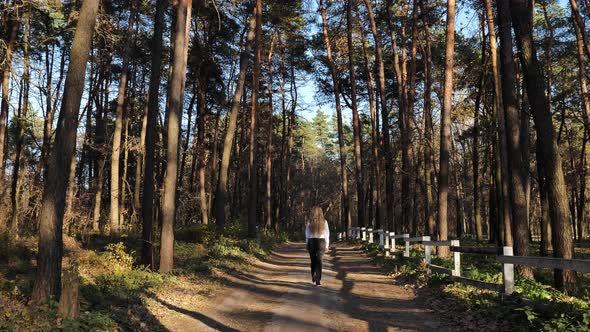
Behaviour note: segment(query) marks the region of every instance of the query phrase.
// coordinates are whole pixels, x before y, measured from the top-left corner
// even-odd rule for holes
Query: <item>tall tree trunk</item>
[[[433,69],[430,34],[431,22],[425,22],[425,39],[424,88],[424,115],[425,119],[424,140],[425,147],[424,150],[424,167],[425,189],[426,193],[425,197],[426,215],[426,221],[428,229],[428,235],[435,237],[436,229],[436,223],[434,215],[432,187],[433,188],[434,182],[433,141],[432,108],[432,88],[433,78],[432,80]],[[420,2],[422,12],[425,13],[425,0]]]
[[[575,27],[579,29],[580,36],[583,42],[584,49],[588,58],[590,58],[590,45],[587,34],[584,22],[579,12],[578,4],[578,0],[569,0],[570,5],[571,9],[572,19]]]
[[[16,117],[16,124],[17,132],[15,152],[15,158],[13,168],[11,191],[12,216],[9,229],[11,234],[11,239],[18,239],[18,211],[21,179],[23,175],[20,171],[21,166],[24,161],[23,157],[24,139],[26,120],[28,112],[30,83],[30,63],[29,44],[30,22],[30,8],[27,7],[24,19],[23,52],[24,56],[24,60],[22,82],[22,107],[18,107],[18,113]]]
[[[544,164],[552,227],[554,231],[553,239],[554,257],[572,259],[573,257],[572,231],[569,223],[570,219],[570,214],[561,158],[557,144],[551,116],[551,106],[547,102],[545,91],[545,82],[542,72],[542,68],[537,58],[535,46],[533,41],[532,20],[533,5],[532,0],[510,0],[510,6],[513,26],[519,51],[519,55],[526,84],[540,147],[538,158],[543,160]],[[568,287],[575,283],[575,271],[567,271],[555,270],[555,283],[558,288]]]
[[[141,209],[141,195],[142,175],[145,175],[145,154],[146,146],[145,146],[147,127],[148,117],[147,106],[142,116],[141,129],[139,140],[139,145],[138,150],[136,154],[136,164],[133,194],[133,213],[136,217]]]
[[[208,211],[209,215],[208,218],[210,219],[212,211],[212,200],[214,189],[217,185],[219,159],[218,156],[218,135],[222,130],[220,126],[221,108],[218,108],[215,120],[215,128],[213,138],[213,143],[212,150],[213,152],[211,160],[210,185],[210,193],[208,203],[209,208]]]
[[[452,103],[453,83],[454,49],[455,17],[455,0],[447,0],[446,42],[444,78],[443,105],[441,112],[440,147],[440,154],[438,202],[438,241],[446,241],[448,237],[448,202],[449,180],[449,164],[451,145],[451,119]],[[440,257],[446,258],[449,254],[449,247],[440,247],[438,253]]]
[[[527,175],[524,168],[521,134],[521,123],[515,84],[515,68],[512,51],[513,50],[510,28],[510,22],[507,22],[509,10],[504,4],[500,4],[498,10],[501,23],[499,27],[501,43],[500,56],[502,75],[502,98],[504,109],[506,125],[505,129],[509,167],[509,172],[511,188],[510,192],[513,229],[512,227],[515,254],[521,256],[527,256],[529,251],[529,234],[526,191]],[[521,266],[520,270],[522,275],[528,278],[533,278],[532,269]],[[490,4],[488,12],[488,24],[493,31],[493,18]]]
[[[382,175],[379,153],[379,144],[378,121],[376,111],[375,93],[373,73],[369,66],[369,48],[364,29],[359,17],[358,8],[357,6],[357,19],[359,19],[359,26],[361,30],[362,43],[363,47],[364,70],[367,77],[367,85],[371,123],[371,149],[373,160],[373,169],[374,175],[371,179],[375,182],[370,191],[372,196],[371,200],[375,205],[375,222],[368,225],[384,225],[383,215],[383,203],[381,199],[381,173]]]
[[[62,228],[66,191],[68,182],[71,159],[76,147],[76,136],[81,98],[83,94],[86,69],[98,8],[99,0],[85,0],[81,7],[71,51],[68,73],[66,78],[62,103],[58,121],[54,148],[51,154],[47,178],[45,182],[41,210],[39,217],[39,242],[36,274],[34,287],[32,293],[32,301],[38,302],[46,299],[51,296],[59,297],[61,284],[61,268],[63,247],[62,236]]]
[[[250,172],[249,177],[249,194],[248,217],[248,237],[256,237],[258,198],[258,165],[257,167],[258,142],[257,137],[258,127],[257,123],[259,115],[259,82],[261,62],[262,38],[262,0],[256,0],[256,10],[255,14],[256,18],[255,43],[254,62],[252,76],[251,106],[250,117],[250,139],[249,168]]]
[[[587,190],[586,185],[588,173],[587,156],[587,135],[590,131],[590,97],[587,84],[586,75],[586,68],[584,54],[584,41],[582,37],[581,28],[576,22],[575,16],[573,15],[572,19],[575,31],[577,44],[578,66],[578,73],[583,112],[582,117],[584,121],[585,129],[585,133],[584,137],[581,162],[582,162],[582,169],[580,191],[580,196],[578,212],[578,239],[585,239],[586,207],[585,209],[586,193]]]
[[[349,230],[352,226],[350,211],[348,191],[348,182],[346,164],[346,148],[344,143],[341,106],[340,99],[340,93],[337,70],[332,55],[332,48],[327,26],[327,10],[323,5],[323,1],[321,0],[319,5],[322,18],[322,24],[324,41],[327,53],[327,58],[333,83],[334,92],[337,116],[337,126],[340,162],[340,170],[342,202],[343,213],[342,218],[342,223],[345,228]]]
[[[121,189],[119,197],[119,222],[123,223],[126,210],[126,200],[127,182],[128,164],[129,148],[128,150],[129,142],[129,129],[130,121],[128,113],[128,109],[124,113],[124,119],[123,158],[123,174],[121,178]]]
[[[265,159],[266,178],[265,195],[265,216],[266,220],[265,222],[267,230],[271,228],[273,219],[272,216],[272,164],[273,142],[273,60],[272,62],[276,34],[272,34],[271,41],[268,57],[269,78],[268,83],[268,103],[268,115],[269,115],[267,127],[267,145]]]
[[[2,100],[0,106],[0,189],[0,194],[4,191],[5,159],[6,132],[9,107],[10,102],[9,97],[9,84],[12,67],[12,59],[13,49],[19,28],[19,20],[15,17],[6,15],[5,21],[6,25],[5,29],[6,35],[4,42],[6,46],[5,56],[3,61],[2,74]]]
[[[220,230],[224,227],[226,220],[225,210],[227,199],[228,176],[231,151],[233,146],[236,130],[238,116],[241,105],[241,101],[244,90],[249,53],[255,36],[256,22],[256,15],[252,15],[249,21],[249,29],[246,41],[240,56],[240,60],[238,80],[236,85],[225,137],[223,147],[222,157],[219,175],[219,180],[215,196],[215,216],[217,225]]]
[[[486,73],[485,64],[486,66],[486,46],[484,26],[484,21],[483,17],[480,17],[481,44],[482,48],[481,53],[481,72],[478,83],[478,89],[475,102],[474,115],[473,140],[473,191],[474,217],[476,236],[477,241],[483,241],[483,226],[481,216],[480,194],[479,157],[479,133],[480,129],[479,118],[479,110],[484,86],[483,86]],[[486,0],[486,7],[487,4],[489,0]]]
[[[161,76],[162,55],[163,45],[162,46],[165,12],[169,2],[165,0],[157,0],[156,5],[156,11],[154,21],[154,32],[151,43],[151,63],[150,80],[148,92],[147,119],[144,147],[144,176],[142,206],[142,248],[141,261],[143,265],[154,270],[153,247],[153,230],[155,187],[155,156],[156,152],[155,148],[157,137],[157,125],[159,109],[159,88]]]
[[[542,160],[537,161],[537,170],[539,181],[540,205],[541,210],[540,221],[541,234],[540,251],[541,256],[548,256],[550,251],[552,248],[552,232],[551,217],[549,211],[549,202],[547,192],[547,183],[544,166]],[[536,151],[539,155],[541,147],[537,138]]]
[[[407,106],[408,97],[407,92],[407,83],[406,85],[407,76],[405,36],[405,29],[404,22],[401,23],[401,45],[402,57],[400,66],[399,52],[397,42],[397,38],[392,20],[395,17],[392,11],[392,5],[391,0],[387,1],[387,12],[390,19],[387,20],[388,27],[390,34],[392,46],[393,60],[393,66],[397,84],[397,89],[399,112],[399,126],[401,135],[402,155],[402,216],[401,223],[397,223],[393,225],[395,232],[402,232],[403,228],[407,226],[406,211],[405,207],[409,189],[408,172],[408,164],[407,146],[408,138],[406,130]],[[389,218],[396,219],[392,213]],[[381,96],[384,96],[383,92],[380,90]],[[405,4],[403,9],[405,11]],[[387,158],[390,156],[383,156]],[[393,198],[391,200],[393,205]],[[388,215],[390,213],[388,209]],[[387,172],[387,163],[386,170]]]
[[[210,222],[208,221],[209,212],[208,201],[206,192],[205,165],[206,167],[205,155],[206,151],[205,146],[206,115],[207,79],[207,75],[202,71],[198,81],[197,94],[198,94],[197,103],[197,133],[198,131],[197,140],[197,150],[198,155],[195,156],[198,164],[197,170],[199,177],[199,201],[201,213],[201,222],[206,225]]]
[[[73,219],[73,206],[76,193],[76,153],[75,149],[71,158],[69,172],[68,187],[66,193],[66,202],[64,218],[64,226],[67,232],[70,225]]]
[[[120,169],[120,155],[124,108],[126,103],[126,93],[129,70],[129,59],[131,55],[133,27],[135,21],[137,0],[132,0],[128,23],[125,54],[123,56],[123,62],[121,72],[120,82],[118,90],[116,112],[115,125],[113,134],[112,147],[110,177],[110,206],[109,215],[110,233],[115,235],[119,233],[120,221],[120,213],[119,211],[120,197],[119,183],[120,179],[119,173]]]
[[[365,5],[369,16],[371,30],[375,43],[376,60],[378,68],[379,91],[382,121],[382,134],[385,163],[385,176],[386,182],[385,195],[386,209],[383,211],[385,223],[380,226],[386,229],[393,225],[394,204],[393,195],[393,158],[390,150],[389,121],[388,111],[386,99],[386,94],[385,71],[384,67],[382,46],[370,0],[364,0]]]
[[[191,126],[193,109],[198,95],[196,88],[197,83],[194,83],[193,94],[189,102],[187,113],[187,132],[184,140],[181,139],[182,143],[182,153],[179,171],[179,186],[182,187],[185,170],[186,158],[189,153],[189,143],[191,135]],[[197,129],[195,124],[193,134],[193,146],[192,146],[194,153],[192,164],[189,176],[189,190],[193,191],[193,176],[195,160],[198,155],[196,150],[197,142]],[[201,76],[200,68],[199,70],[199,76]],[[197,116],[198,119],[198,113]]]
[[[51,146],[51,140],[54,117],[57,107],[57,103],[53,103],[52,86],[53,58],[54,60],[54,47],[52,47],[51,53],[51,61],[49,57],[49,49],[47,49],[47,53],[45,61],[47,74],[46,85],[46,109],[44,118],[43,133],[43,144],[41,149],[40,164],[39,168],[37,172],[45,179],[47,174],[48,158]],[[63,80],[66,57],[66,52],[61,52],[60,68],[58,82],[55,90],[56,92],[56,97],[58,97],[59,91]],[[47,23],[48,25],[52,23]]]
[[[516,99],[514,93],[513,79],[514,75],[513,67],[509,67],[512,62],[511,48],[501,50],[502,58],[502,82],[500,79],[500,67],[498,63],[497,44],[493,15],[490,0],[485,0],[486,14],[490,45],[492,70],[494,87],[495,104],[498,123],[498,133],[500,158],[502,201],[502,218],[504,226],[504,245],[509,246],[513,246],[512,233],[512,217],[514,200],[511,200],[511,193],[518,189],[523,189],[511,186],[511,180],[514,169],[509,168],[509,163],[517,163],[513,160],[509,160],[507,140],[507,125],[506,116],[509,111],[508,108],[516,110]],[[503,47],[507,45],[505,39],[504,22],[502,21],[500,28]],[[504,98],[507,98],[507,105],[504,104]],[[518,141],[518,122],[516,132]],[[523,206],[523,211],[517,212],[522,214],[525,210]],[[505,20],[506,17],[501,17],[500,20]],[[521,160],[519,154],[517,159]],[[515,223],[520,222],[515,219]],[[518,172],[515,176],[520,175]],[[520,206],[514,208],[522,208]]]
[[[365,217],[364,186],[362,156],[362,144],[361,140],[362,136],[358,110],[357,107],[356,79],[354,59],[354,51],[352,33],[352,12],[353,0],[348,0],[347,5],[347,32],[348,60],[351,89],[351,101],[353,120],[354,149],[357,192],[357,202],[358,200],[357,211],[358,215],[357,224],[363,228],[366,224]]]
[[[173,253],[174,235],[173,228],[175,223],[176,211],[176,194],[178,174],[179,150],[179,138],[181,123],[186,72],[187,59],[185,54],[188,47],[188,37],[190,29],[192,1],[186,0],[180,0],[177,7],[176,30],[174,42],[174,48],[173,69],[170,81],[170,98],[169,102],[167,136],[166,169],[163,185],[161,241],[160,264],[159,271],[162,273],[168,273],[172,271],[173,267]]]
[[[414,197],[416,194],[415,178],[417,178],[419,173],[418,168],[415,167],[413,142],[414,132],[414,110],[416,90],[416,80],[418,29],[418,0],[413,0],[412,17],[412,29],[411,33],[412,39],[410,50],[411,59],[409,69],[409,78],[407,82],[407,106],[404,121],[404,125],[405,139],[402,145],[402,156],[405,156],[406,165],[404,174],[407,184],[402,184],[402,193],[406,190],[406,199],[402,198],[402,206],[405,211],[403,215],[406,220],[405,224],[413,229],[413,233],[417,234],[416,203]]]
[[[580,190],[577,210],[578,214],[578,240],[582,240],[586,238],[588,233],[587,224],[587,213],[586,200],[588,189],[588,164],[590,156],[588,149],[588,132],[585,128],[584,135],[582,146],[581,157],[582,171],[580,175]]]

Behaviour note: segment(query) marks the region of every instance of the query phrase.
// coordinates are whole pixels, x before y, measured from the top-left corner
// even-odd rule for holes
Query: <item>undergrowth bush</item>
[[[386,260],[385,264],[392,267],[397,280],[406,283],[413,283],[420,287],[427,286],[430,291],[429,296],[442,297],[442,303],[454,303],[455,309],[449,311],[445,310],[445,314],[459,317],[453,314],[460,312],[474,317],[481,324],[475,329],[523,331],[590,331],[590,288],[582,288],[576,297],[569,296],[549,286],[553,282],[551,273],[541,269],[535,270],[535,280],[523,278],[516,269],[515,291],[513,295],[506,297],[496,292],[476,288],[451,281],[450,276],[446,274],[432,273],[426,277],[425,265],[418,259],[400,259]],[[461,276],[492,283],[502,284],[501,264],[494,257],[470,254],[462,254]],[[452,259],[443,259],[433,255],[432,263],[452,270],[454,264]],[[374,244],[362,246],[370,256],[380,257]],[[411,251],[413,257],[423,257],[423,249]],[[472,241],[469,245],[480,246],[479,242]],[[457,320],[457,327],[465,322]],[[587,277],[582,275],[580,279]]]
[[[208,257],[215,259],[238,259],[244,257],[244,251],[238,246],[236,241],[226,237],[222,236],[213,242],[208,251]]]
[[[35,246],[30,243],[13,245],[8,244],[6,233],[0,233],[0,331],[94,331],[133,330],[137,329],[129,310],[145,310],[145,303],[149,297],[165,290],[165,286],[185,283],[200,274],[209,274],[216,268],[236,268],[252,256],[261,257],[265,255],[276,245],[287,240],[286,234],[260,229],[256,238],[245,238],[248,230],[243,223],[230,223],[222,232],[218,232],[214,225],[204,225],[198,224],[176,230],[174,248],[175,269],[171,275],[163,275],[138,265],[138,253],[141,243],[141,239],[129,237],[114,237],[97,234],[91,234],[78,239],[84,245],[71,256],[66,252],[68,259],[66,264],[75,267],[80,273],[81,314],[77,320],[60,319],[57,314],[57,304],[54,300],[32,311],[27,305],[33,285],[34,275]],[[140,318],[152,319],[146,311]],[[156,242],[154,248],[156,253],[160,243]]]
[[[88,281],[84,282],[81,291],[85,299],[89,301],[91,304],[100,305],[111,303],[136,303],[141,302],[141,295],[149,290],[163,285],[168,277],[157,273],[153,273],[147,270],[136,270],[120,271],[102,274],[95,278],[93,282]]]
[[[58,327],[60,330],[67,331],[108,331],[116,329],[117,324],[106,312],[96,311],[90,312],[82,312],[78,318],[74,320],[70,319],[65,319],[61,321]]]
[[[132,251],[128,254],[127,249],[123,243],[120,242],[115,244],[107,244],[105,252],[101,254],[106,261],[117,271],[131,270],[134,260],[133,256],[136,252]]]

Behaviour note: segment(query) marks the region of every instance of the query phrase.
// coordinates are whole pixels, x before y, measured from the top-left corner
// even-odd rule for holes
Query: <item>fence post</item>
[[[379,229],[378,231],[379,237],[379,245],[382,250],[384,247],[384,233],[383,229]]]
[[[509,295],[513,294],[514,288],[514,264],[503,263],[503,284],[504,294]],[[513,256],[513,248],[505,246],[503,248],[503,256]]]
[[[366,227],[365,229],[365,227],[361,227],[361,240],[363,241],[367,241]]]
[[[405,241],[405,248],[404,257],[410,257],[409,245],[409,241]],[[405,240],[409,238],[409,234],[403,234]]]
[[[461,275],[460,262],[460,252],[453,252],[454,260],[454,268],[452,272],[452,275],[455,276],[459,276]],[[460,241],[458,240],[451,240],[451,246],[460,246]]]
[[[368,242],[370,244],[374,243],[373,242],[373,229],[371,228],[367,228]]]
[[[426,271],[429,276],[431,273],[430,267],[431,261],[431,246],[426,244],[424,246],[425,251],[425,255]],[[432,237],[428,236],[424,236],[424,241],[430,241]]]

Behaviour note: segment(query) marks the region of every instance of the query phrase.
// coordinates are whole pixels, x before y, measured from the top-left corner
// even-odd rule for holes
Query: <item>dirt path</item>
[[[179,305],[171,304],[163,298],[157,299],[170,314],[160,314],[162,326],[172,331],[370,331],[407,331],[446,330],[434,314],[427,310],[424,305],[415,300],[412,292],[396,285],[358,249],[342,244],[337,245],[325,256],[322,286],[316,287],[312,285],[309,269],[309,258],[303,243],[290,243],[281,247],[263,262],[258,262],[246,271],[241,271],[228,276],[227,286],[206,303],[186,303]]]

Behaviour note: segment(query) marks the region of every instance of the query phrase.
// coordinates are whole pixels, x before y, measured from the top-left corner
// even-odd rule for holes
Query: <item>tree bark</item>
[[[197,147],[196,151],[197,155],[195,157],[197,160],[198,165],[197,169],[199,180],[199,201],[201,213],[201,218],[202,224],[209,225],[208,215],[209,217],[209,212],[208,201],[206,192],[205,165],[206,167],[205,156],[206,151],[205,146],[206,112],[206,104],[207,90],[206,86],[207,82],[207,75],[203,72],[201,72],[198,82],[197,92],[198,96],[197,101]]]
[[[22,175],[20,171],[21,166],[24,162],[23,153],[25,134],[25,128],[28,111],[30,83],[30,59],[29,44],[30,22],[30,8],[27,7],[24,19],[23,51],[24,59],[22,82],[22,107],[19,106],[16,118],[16,123],[17,133],[15,151],[15,158],[13,168],[11,191],[12,216],[9,229],[11,234],[11,239],[18,239],[18,211],[19,205],[20,187]]]
[[[580,89],[580,93],[582,101],[583,112],[582,117],[584,121],[585,131],[585,135],[583,143],[582,156],[582,169],[580,189],[580,197],[578,211],[578,240],[582,239],[586,237],[585,231],[586,215],[586,210],[585,206],[586,198],[588,170],[588,166],[587,162],[588,158],[587,145],[587,139],[586,135],[590,132],[590,97],[587,84],[586,75],[586,71],[584,53],[584,41],[582,37],[581,28],[576,22],[574,14],[572,17],[577,43],[578,67],[578,73]],[[572,13],[574,12],[572,8]]]
[[[438,202],[438,241],[446,241],[448,237],[448,201],[449,179],[449,164],[451,145],[451,117],[452,105],[453,83],[454,51],[455,15],[455,0],[447,0],[446,42],[444,76],[443,105],[441,112],[440,147],[440,154]],[[449,256],[449,247],[440,247],[438,253],[440,257],[445,258]]]
[[[355,158],[356,181],[357,189],[357,212],[358,214],[357,225],[363,228],[366,224],[365,218],[364,185],[362,157],[362,144],[361,140],[362,136],[358,110],[357,105],[356,78],[354,59],[353,55],[354,51],[352,33],[352,10],[353,2],[352,0],[348,0],[347,5],[347,30],[348,62],[351,90],[351,101],[353,120],[354,152]]]
[[[521,135],[520,130],[521,123],[515,87],[515,69],[512,51],[513,47],[510,29],[510,22],[506,22],[510,11],[504,4],[500,4],[498,10],[499,14],[501,47],[500,53],[503,103],[506,122],[505,130],[509,165],[511,207],[513,228],[512,227],[515,254],[521,256],[527,256],[529,251],[529,232],[527,210],[526,181],[527,174],[524,167]],[[529,279],[533,277],[531,268],[521,267],[521,274]],[[490,5],[488,13],[488,23],[493,31],[493,18]]]
[[[483,226],[481,216],[480,193],[480,182],[479,169],[480,165],[479,150],[479,134],[480,128],[479,117],[479,110],[484,86],[483,86],[486,73],[485,64],[486,66],[486,46],[483,17],[480,17],[481,44],[482,48],[481,53],[481,72],[478,83],[478,90],[475,102],[474,115],[473,140],[473,189],[474,219],[476,235],[476,239],[479,241],[483,241]],[[489,1],[490,0],[486,0],[486,6]]]
[[[4,65],[2,68],[2,100],[0,106],[0,189],[0,195],[4,190],[5,162],[5,147],[7,122],[9,107],[9,84],[12,65],[12,58],[14,45],[16,40],[19,28],[19,20],[15,17],[6,15],[5,21],[6,23],[6,35],[4,42],[6,46],[5,57],[3,61]]]
[[[173,68],[170,83],[170,94],[168,116],[167,138],[166,169],[163,186],[161,243],[160,262],[159,272],[164,273],[168,273],[172,271],[173,267],[174,234],[173,229],[175,223],[176,213],[176,197],[178,164],[179,160],[179,136],[181,125],[182,109],[185,83],[187,59],[185,54],[188,47],[188,37],[190,29],[192,1],[186,0],[180,0],[177,7],[176,30],[174,42],[174,49]]]
[[[498,147],[500,154],[501,186],[502,202],[502,218],[504,226],[504,246],[513,246],[512,225],[512,218],[513,208],[521,208],[521,206],[512,206],[515,202],[511,194],[515,189],[511,182],[514,169],[509,167],[510,162],[517,163],[513,160],[509,161],[507,137],[507,125],[506,116],[509,111],[508,108],[516,110],[516,99],[514,93],[514,72],[510,66],[512,63],[511,44],[505,38],[505,17],[499,16],[500,24],[499,29],[503,44],[501,52],[502,58],[502,82],[500,79],[500,67],[498,63],[497,45],[493,15],[490,0],[485,0],[486,18],[488,29],[490,45],[492,70],[494,87],[495,104],[498,123]],[[507,98],[507,105],[504,104],[504,98]],[[516,131],[518,142],[518,124]],[[510,47],[507,50],[503,47]],[[500,6],[500,10],[504,8]]]
[[[229,166],[231,153],[235,136],[238,116],[241,105],[241,101],[244,90],[249,53],[255,36],[256,22],[256,15],[252,15],[249,21],[249,28],[248,35],[240,56],[239,74],[231,106],[230,114],[223,146],[222,158],[220,168],[218,184],[215,197],[215,215],[217,227],[221,229],[224,227],[226,220],[225,208],[227,203],[227,194]]]
[[[136,160],[135,179],[134,183],[133,196],[133,212],[136,217],[141,209],[141,197],[142,177],[145,173],[145,152],[146,148],[145,144],[148,118],[147,106],[142,117],[141,126],[141,130],[139,138],[139,145],[138,150],[136,154]]]
[[[266,228],[269,229],[272,227],[273,218],[272,207],[272,164],[273,142],[273,60],[273,55],[276,35],[274,33],[271,38],[271,42],[268,57],[268,69],[269,73],[268,88],[268,108],[267,141],[267,146],[265,158],[266,179],[265,194],[265,220]]]
[[[379,91],[382,121],[382,135],[385,164],[385,178],[386,182],[385,195],[386,209],[382,211],[384,215],[383,219],[385,222],[379,226],[387,229],[391,226],[394,226],[393,217],[394,211],[393,188],[393,159],[390,146],[389,122],[389,118],[386,99],[385,71],[384,67],[382,45],[378,32],[372,7],[370,0],[363,0],[368,12],[371,30],[375,43],[376,60],[378,68]]]
[[[533,31],[532,19],[533,5],[532,0],[510,0],[510,6],[513,26],[519,51],[519,55],[525,80],[538,139],[540,146],[538,158],[543,160],[544,165],[552,228],[554,229],[553,238],[554,257],[572,259],[573,257],[572,231],[569,223],[571,215],[569,209],[568,200],[561,158],[557,144],[551,116],[551,106],[547,102],[545,91],[545,80],[542,73],[542,68],[537,58],[535,46],[533,42]],[[575,272],[556,270],[554,275],[557,288],[570,287],[575,281]]]
[[[120,214],[119,210],[120,198],[120,178],[119,174],[120,168],[120,155],[124,108],[126,103],[126,93],[129,70],[129,60],[131,53],[133,28],[136,14],[137,0],[132,0],[128,23],[125,53],[123,56],[123,61],[119,87],[118,89],[116,111],[115,125],[113,133],[111,161],[110,174],[110,207],[109,214],[110,234],[115,235],[119,234],[120,220]]]
[[[252,76],[251,106],[250,115],[249,170],[249,194],[248,217],[248,236],[252,238],[256,236],[258,197],[258,168],[257,164],[258,144],[257,135],[258,131],[259,103],[259,82],[261,62],[262,38],[262,0],[256,0],[256,10],[255,14],[256,18],[255,43],[254,62]]]
[[[381,197],[381,176],[382,172],[379,155],[379,144],[378,121],[376,110],[375,94],[373,73],[369,66],[369,47],[364,29],[359,17],[358,8],[357,11],[357,19],[359,19],[359,26],[361,30],[361,35],[363,48],[364,70],[367,77],[367,85],[371,123],[371,149],[373,160],[373,169],[374,175],[371,180],[375,183],[371,187],[371,200],[375,206],[375,221],[368,224],[372,226],[384,225],[383,215],[383,203]]]
[[[348,181],[346,165],[346,147],[344,143],[341,106],[340,99],[340,91],[336,66],[335,66],[332,54],[332,48],[327,26],[327,10],[323,5],[323,1],[321,0],[319,5],[322,18],[322,24],[324,41],[327,53],[327,59],[333,83],[337,117],[337,126],[340,162],[340,168],[342,203],[343,212],[342,217],[342,225],[348,229],[352,228],[352,222],[350,214],[350,209],[348,191]]]
[[[82,4],[70,55],[70,62],[64,88],[63,99],[58,121],[55,139],[55,147],[51,153],[47,179],[44,187],[41,211],[39,217],[39,242],[35,283],[32,293],[32,301],[39,302],[46,299],[51,295],[58,297],[60,293],[61,281],[61,265],[63,248],[62,235],[62,230],[66,191],[68,182],[71,159],[76,147],[76,136],[81,98],[83,94],[86,69],[98,8],[99,0],[86,0]]]
[[[151,43],[151,51],[152,55],[150,80],[148,92],[147,120],[145,137],[144,176],[142,204],[142,253],[141,258],[142,264],[149,268],[154,269],[153,248],[153,230],[154,204],[155,164],[155,160],[157,133],[157,125],[159,109],[159,87],[161,76],[162,54],[163,47],[162,43],[163,37],[165,12],[168,5],[168,0],[157,0],[156,5],[156,12],[154,22],[154,32]]]
[[[430,32],[431,26],[430,22],[425,22],[425,48],[424,81],[424,115],[425,119],[424,140],[425,147],[424,150],[424,167],[425,189],[426,222],[428,227],[428,234],[434,238],[436,234],[436,223],[434,214],[432,189],[433,189],[435,176],[434,172],[433,151],[433,135],[432,112],[432,99],[433,67],[431,47]],[[425,1],[420,2],[422,13],[426,12],[425,7]]]
[[[52,130],[55,112],[56,112],[57,104],[52,102],[54,97],[52,94],[52,74],[53,70],[54,48],[52,47],[51,61],[49,57],[49,49],[47,49],[46,62],[45,60],[47,74],[46,87],[46,109],[44,118],[43,133],[43,144],[41,149],[40,164],[39,168],[37,172],[44,180],[47,176],[48,158],[51,146],[51,142]],[[61,52],[60,68],[58,82],[55,89],[56,93],[55,99],[58,99],[59,92],[63,80],[66,57],[65,52]],[[50,25],[52,23],[46,23],[46,25]]]

